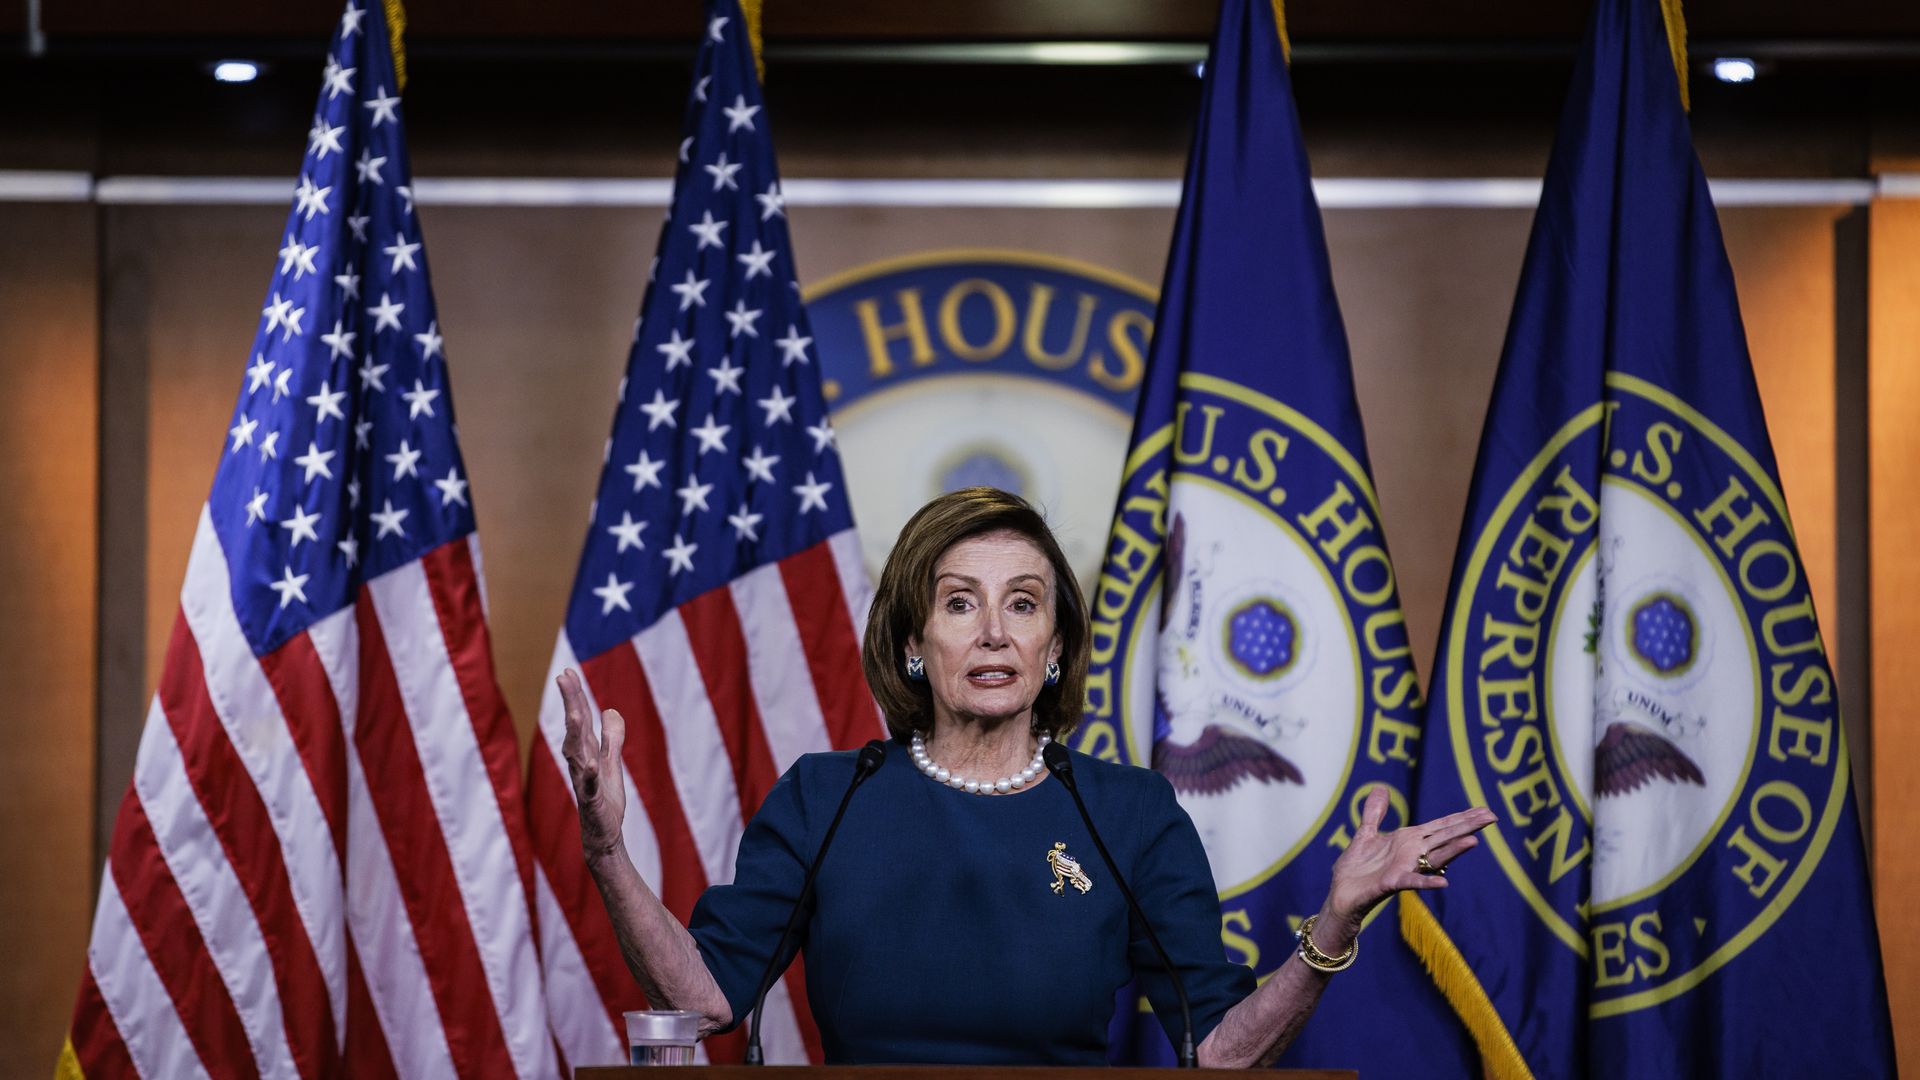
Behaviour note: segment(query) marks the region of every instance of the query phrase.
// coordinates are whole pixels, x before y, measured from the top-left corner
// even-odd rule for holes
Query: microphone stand
[[[1043,757],[1046,767],[1068,790],[1098,852],[1132,912],[1141,924],[1151,948],[1167,973],[1180,1006],[1184,1030],[1182,1043],[1178,1051],[1180,1068],[1198,1068],[1190,1006],[1181,977],[1160,942],[1138,901],[1126,882],[1096,829],[1075,782],[1070,754],[1062,744],[1051,742],[1043,749]]]
[[[802,889],[756,990],[749,1028],[749,1037],[745,1051],[744,1064],[754,1066],[765,1065],[761,1042],[761,1019],[766,997],[779,973],[785,966],[781,961],[811,897],[816,877],[828,848],[857,788],[881,766],[886,754],[885,744],[877,739],[868,742],[860,751],[856,760],[853,778],[842,798],[803,881]]]

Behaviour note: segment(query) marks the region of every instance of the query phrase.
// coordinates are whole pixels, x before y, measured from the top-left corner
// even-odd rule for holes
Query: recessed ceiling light
[[[1722,82],[1735,84],[1753,82],[1758,73],[1757,65],[1752,59],[1740,57],[1723,57],[1715,59],[1712,63],[1712,71],[1715,78]]]
[[[241,60],[222,60],[213,65],[212,74],[216,81],[227,83],[244,83],[253,81],[260,75],[260,66],[253,61]]]

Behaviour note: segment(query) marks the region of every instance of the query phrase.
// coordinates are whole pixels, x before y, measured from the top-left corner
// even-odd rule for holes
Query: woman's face
[[[1054,626],[1054,574],[1047,557],[1032,541],[1013,531],[998,531],[966,539],[949,548],[936,563],[933,603],[923,632],[907,643],[909,655],[923,655],[937,724],[958,719],[992,720],[1017,716],[1030,709],[1044,684],[1045,664],[1058,659],[1062,648]]]

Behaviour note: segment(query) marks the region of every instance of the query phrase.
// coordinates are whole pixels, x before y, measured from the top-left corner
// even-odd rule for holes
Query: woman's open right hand
[[[623,770],[624,721],[617,710],[607,709],[602,715],[599,736],[595,736],[592,712],[578,674],[567,668],[557,679],[565,711],[565,734],[562,748],[578,807],[583,845],[589,864],[620,849],[626,797]]]

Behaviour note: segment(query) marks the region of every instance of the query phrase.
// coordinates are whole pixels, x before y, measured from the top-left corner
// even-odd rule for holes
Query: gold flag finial
[[[1275,18],[1278,35],[1283,54],[1283,59],[1290,62],[1290,41],[1287,30],[1284,8],[1284,0],[1272,0],[1272,7]]]
[[[1681,0],[1660,0],[1670,50],[1677,75],[1681,102],[1684,110],[1690,110],[1690,102],[1685,19]]]
[[[404,91],[407,78],[406,71],[405,53],[402,39],[406,26],[405,12],[402,0],[384,0],[389,40],[392,53],[396,82],[396,94]]]

